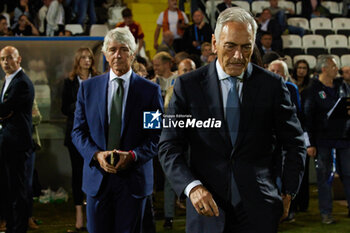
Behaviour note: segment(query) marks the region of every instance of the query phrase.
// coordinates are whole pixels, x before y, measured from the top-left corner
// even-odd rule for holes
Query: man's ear
[[[214,34],[212,34],[212,52],[216,54],[217,52],[217,42]]]
[[[23,57],[19,56],[18,55],[17,60],[18,65],[20,65],[22,58]]]

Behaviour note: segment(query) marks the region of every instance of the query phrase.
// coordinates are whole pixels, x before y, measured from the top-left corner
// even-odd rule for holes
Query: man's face
[[[218,60],[225,73],[231,76],[239,76],[247,67],[253,53],[254,41],[253,31],[251,25],[242,23],[232,22],[228,22],[223,26],[220,35],[220,39],[218,43],[213,34],[212,42],[214,50],[217,54]]]
[[[308,71],[307,64],[303,63],[305,62],[300,62],[297,66],[297,73],[296,71],[297,77],[304,77],[306,76]]]
[[[329,77],[330,78],[334,79],[334,77],[335,79],[338,73],[338,69],[335,59],[333,58],[334,59],[329,59],[326,64],[326,66],[322,68],[322,73]]]
[[[285,79],[286,78],[284,73],[284,69],[282,65],[277,63],[278,64],[271,64],[268,69],[268,70],[281,76]]]
[[[154,59],[153,62],[153,68],[156,76],[160,77],[164,77],[166,73],[170,71],[170,64],[168,62],[164,62],[159,59]]]
[[[261,38],[261,43],[264,47],[268,49],[271,48],[272,42],[272,36],[270,35],[263,35]]]
[[[205,57],[207,57],[212,53],[211,46],[206,46],[203,48],[202,55]]]
[[[193,22],[198,25],[199,24],[202,22],[203,18],[203,14],[198,10],[199,11],[195,11],[193,14]]]
[[[0,22],[0,32],[2,32],[6,31],[8,26],[7,21],[6,19],[2,19]]]
[[[177,7],[177,0],[168,0],[168,7],[171,9],[176,9]]]
[[[89,51],[85,50],[84,50],[81,55],[79,62],[79,64],[80,68],[85,69],[90,69],[92,64],[92,58],[93,60],[92,56]]]
[[[270,6],[274,8],[278,7],[278,0],[270,0]]]
[[[27,20],[27,16],[23,15],[19,18],[18,22],[21,27],[26,27],[28,19]]]
[[[269,19],[271,19],[271,14],[269,10],[263,10],[263,13],[262,11],[260,18],[261,16],[262,21],[264,22]]]
[[[342,68],[343,76],[343,77],[346,82],[350,82],[350,66],[345,66]]]
[[[6,47],[0,51],[0,58],[1,66],[6,75],[8,75],[12,74],[20,68],[20,66],[21,58],[16,50],[10,47]]]
[[[185,60],[181,62],[180,63],[178,67],[178,74],[181,75],[189,72],[195,69],[192,65],[192,63],[190,62],[191,61]]]
[[[122,44],[116,41],[113,41],[108,43],[107,50],[104,54],[108,62],[110,67],[116,75],[120,76],[124,74],[129,71],[134,57],[131,53],[130,49],[129,49],[128,45],[124,44]]]
[[[128,17],[124,17],[123,19],[126,25],[131,25],[133,21],[133,20],[132,16]]]

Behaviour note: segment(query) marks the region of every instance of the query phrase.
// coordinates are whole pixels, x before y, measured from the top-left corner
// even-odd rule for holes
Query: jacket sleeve
[[[195,180],[196,180],[187,164],[185,156],[187,145],[185,130],[184,128],[174,127],[170,127],[168,128],[163,128],[160,140],[159,147],[159,160],[165,174],[174,190],[179,197],[183,194],[184,190],[188,184]],[[167,115],[186,114],[187,110],[187,103],[185,95],[184,86],[181,78],[178,78],[176,83],[174,87],[174,92],[170,102],[168,110]]]
[[[90,133],[89,127],[87,121],[85,107],[86,104],[85,99],[84,87],[83,82],[79,89],[78,94],[75,113],[74,118],[74,124],[73,129],[71,134],[73,143],[76,147],[79,152],[84,158],[85,161],[92,161],[94,154],[98,151],[102,151],[102,148],[99,148],[91,138]]]
[[[134,149],[133,149],[136,154],[137,158],[137,163],[138,165],[143,164],[147,162],[151,159],[156,156],[158,152],[158,148],[157,148],[159,140],[160,134],[160,130],[149,130],[149,135],[144,143],[140,146]],[[159,87],[158,86],[155,92],[154,90],[154,94],[152,100],[152,105],[151,103],[152,108],[151,110],[155,111],[159,110],[163,113],[163,108],[161,92]]]
[[[306,150],[303,135],[303,131],[302,129],[296,113],[296,109],[290,100],[288,89],[281,79],[280,82],[276,88],[277,94],[274,104],[274,117],[277,139],[282,145],[283,150],[286,152],[285,154],[283,170],[282,176],[283,192],[297,194],[303,176],[306,156]]]

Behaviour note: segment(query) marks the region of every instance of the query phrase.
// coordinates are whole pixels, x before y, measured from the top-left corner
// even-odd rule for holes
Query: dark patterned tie
[[[122,122],[122,106],[124,90],[123,85],[123,80],[119,78],[116,78],[112,81],[117,81],[118,83],[118,87],[114,94],[112,98],[112,101],[110,113],[110,121],[108,133],[108,139],[107,148],[108,150],[119,149],[120,143],[121,130]]]

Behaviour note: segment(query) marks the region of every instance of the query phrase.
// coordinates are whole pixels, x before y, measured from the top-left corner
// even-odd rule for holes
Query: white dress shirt
[[[216,60],[216,68],[220,85],[222,95],[223,105],[224,115],[226,119],[226,109],[227,97],[232,84],[228,79],[231,76],[224,72],[218,60]],[[189,197],[190,191],[195,187],[202,184],[200,180],[195,180],[188,184],[185,189],[184,194],[188,197]],[[236,87],[240,98],[240,101],[242,101],[242,92],[243,82],[238,80],[243,80],[243,78],[244,72],[243,71],[241,75],[237,77],[238,79],[236,83]]]
[[[7,89],[9,85],[13,79],[17,74],[18,72],[22,70],[21,66],[20,68],[10,75],[6,77],[5,78],[5,85],[2,93],[1,100],[2,102],[4,98],[4,94],[5,94]]]

